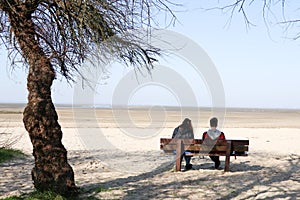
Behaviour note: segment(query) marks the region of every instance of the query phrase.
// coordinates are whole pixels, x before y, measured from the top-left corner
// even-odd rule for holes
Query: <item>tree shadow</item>
[[[34,161],[32,156],[26,156],[19,157],[11,160],[4,163],[0,164],[0,194],[2,194],[9,193],[13,191],[32,192],[34,187],[31,181],[31,171],[34,165]]]
[[[286,165],[287,169],[284,171],[278,171],[281,169],[276,169],[276,166],[272,167],[264,168],[265,174],[264,172],[265,177],[258,177],[258,179],[248,184],[244,187],[237,189],[235,193],[231,193],[221,198],[224,199],[230,199],[236,197],[241,193],[247,191],[255,190],[255,186],[263,186],[268,189],[261,190],[240,199],[253,199],[258,197],[262,197],[259,199],[277,199],[289,197],[287,198],[292,199],[300,199],[300,192],[299,194],[300,186],[293,188],[293,183],[290,183],[292,187],[288,187],[284,182],[296,182],[300,183],[300,157],[298,156],[293,158],[288,159],[288,164]],[[270,195],[270,190],[272,191]]]
[[[114,189],[123,193],[116,196],[111,196],[117,199],[163,199],[167,198],[172,199],[254,199],[278,199],[283,198],[296,199],[300,199],[300,155],[292,155],[281,157],[270,157],[271,161],[270,165],[264,165],[264,159],[267,160],[263,155],[256,155],[262,161],[253,162],[248,160],[240,162],[231,162],[230,168],[230,172],[224,174],[223,170],[214,170],[212,161],[208,158],[199,162],[193,161],[195,170],[191,170],[184,172],[174,172],[175,160],[167,161],[163,159],[155,161],[161,164],[153,170],[125,177],[120,173],[119,178],[115,178],[109,177],[109,180],[92,180],[94,177],[93,170],[95,170],[99,173],[104,172],[102,168],[96,168],[87,172],[84,183],[78,186],[82,187],[82,193],[78,199],[99,199],[99,194],[108,193],[112,193]],[[0,170],[1,177],[0,184],[1,194],[13,191],[31,192],[34,186],[30,183],[31,179],[30,172],[33,166],[33,158],[27,158],[21,160],[17,160],[9,164],[1,165]],[[95,159],[94,155],[83,154],[83,152],[78,152],[75,154],[70,154],[70,162],[74,165],[77,163],[92,163]],[[157,158],[146,153],[148,163]],[[272,164],[277,159],[281,165]],[[109,176],[112,171],[106,171]],[[83,174],[77,173],[76,176],[80,176]],[[141,156],[139,152],[136,156]],[[24,171],[21,174],[20,169]]]
[[[172,171],[174,167],[174,163],[172,162],[165,162],[167,163],[162,163],[162,165],[152,171],[144,173],[137,175],[130,176],[125,178],[118,178],[113,180],[107,181],[103,183],[99,183],[83,186],[89,190],[92,190],[100,186],[103,186],[103,188],[114,187],[119,187],[126,184],[134,182],[136,182],[150,178],[163,173],[167,171]]]
[[[263,167],[259,165],[255,165],[251,164],[249,160],[244,161],[234,162],[232,160],[230,163],[230,172],[239,172],[254,171],[258,171],[263,169]],[[214,163],[209,157],[201,157],[197,158],[197,157],[192,160],[194,165],[193,164],[193,169],[198,170],[215,170]],[[222,161],[221,159],[221,164],[218,170],[224,170],[225,165],[225,161]],[[201,164],[198,164],[199,163]]]
[[[242,199],[270,199],[285,198],[296,199],[300,198],[299,188],[295,187],[287,188],[284,182],[293,182],[300,183],[300,158],[289,159],[286,166],[286,170],[282,171],[276,167],[268,167],[257,165],[253,165],[248,161],[237,163],[232,163],[230,172],[225,173],[220,170],[211,170],[211,163],[204,163],[195,166],[196,170],[192,170],[185,172],[171,172],[174,166],[174,162],[165,163],[153,171],[125,178],[119,178],[101,183],[83,185],[84,188],[88,188],[88,193],[99,187],[108,188],[116,187],[126,191],[121,199],[161,199],[170,198],[193,199],[231,199],[235,198]],[[198,169],[203,169],[199,171]]]

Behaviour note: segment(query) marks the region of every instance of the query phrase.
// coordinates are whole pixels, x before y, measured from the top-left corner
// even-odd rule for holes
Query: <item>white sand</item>
[[[103,192],[89,192],[89,194],[102,199],[219,199],[300,199],[300,120],[299,111],[279,110],[240,110],[236,109],[227,111],[226,119],[222,129],[228,139],[246,138],[250,140],[249,157],[231,158],[230,172],[226,173],[221,170],[213,170],[213,164],[209,158],[202,158],[194,157],[192,160],[195,170],[176,173],[172,171],[174,156],[165,155],[159,149],[159,138],[171,136],[174,127],[178,125],[184,117],[196,118],[197,114],[190,111],[191,116],[183,116],[177,111],[169,111],[164,113],[167,117],[160,119],[161,113],[154,113],[149,117],[147,110],[131,110],[131,121],[126,120],[126,110],[115,110],[118,120],[109,109],[98,110],[94,111],[82,109],[74,112],[70,109],[58,109],[60,123],[63,131],[63,143],[69,152],[69,161],[75,172],[76,184],[83,189],[104,188],[111,188]],[[33,166],[33,159],[30,155],[26,159],[0,165],[0,197],[32,191],[33,187],[30,175],[30,171]],[[21,110],[16,108],[7,108],[0,112],[0,132],[5,132],[7,137],[22,137],[13,147],[20,149],[28,154],[32,153],[32,147],[28,136],[23,127]],[[194,123],[195,137],[200,138],[202,134],[207,128],[207,120],[210,116],[210,111],[202,111],[200,123]],[[220,161],[225,161],[223,156]]]

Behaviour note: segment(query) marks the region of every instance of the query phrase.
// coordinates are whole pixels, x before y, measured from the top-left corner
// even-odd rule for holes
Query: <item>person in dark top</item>
[[[208,143],[212,144],[212,145],[216,143],[217,140],[225,140],[225,134],[217,129],[218,123],[218,119],[214,117],[210,119],[210,129],[207,131],[203,133],[202,139],[204,143]],[[219,156],[210,156],[211,160],[214,161],[215,165],[215,169],[218,169],[220,165],[220,163]]]
[[[189,139],[194,139],[194,134],[192,124],[190,119],[186,118],[185,118],[181,125],[180,125],[174,129],[172,136],[172,138]],[[192,169],[192,164],[190,163],[191,157],[192,156],[184,156],[189,153],[191,152],[185,151],[183,155],[184,158],[186,163],[185,168],[187,170]]]

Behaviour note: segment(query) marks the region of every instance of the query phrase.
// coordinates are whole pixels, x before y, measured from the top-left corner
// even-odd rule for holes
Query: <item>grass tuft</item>
[[[2,150],[0,147],[0,164],[4,162],[8,161],[12,159],[20,156],[24,156],[25,154],[19,150],[11,149],[2,148]]]
[[[111,188],[104,188],[100,187],[96,189],[95,188],[95,192],[99,193],[102,192],[110,192],[115,189]]]
[[[41,192],[36,191],[28,194],[24,194],[19,197],[15,196],[8,197],[1,200],[71,200],[67,198],[53,192],[48,191],[42,192]]]
[[[31,193],[29,197],[28,197],[23,200],[41,200],[39,199],[48,200],[66,200],[68,199],[60,195],[50,191],[46,191],[44,192],[35,192]]]

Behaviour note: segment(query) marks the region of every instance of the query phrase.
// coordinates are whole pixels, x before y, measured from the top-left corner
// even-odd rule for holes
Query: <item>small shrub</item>
[[[68,199],[60,195],[50,191],[46,191],[44,192],[35,192],[31,193],[29,197],[28,197],[23,200],[66,200]]]
[[[68,199],[60,195],[53,192],[48,191],[46,192],[40,192],[36,191],[28,194],[24,194],[19,197],[15,196],[8,197],[3,199],[4,200],[68,200]]]
[[[12,159],[20,156],[23,156],[26,155],[19,150],[11,149],[0,148],[0,163],[2,163]]]

